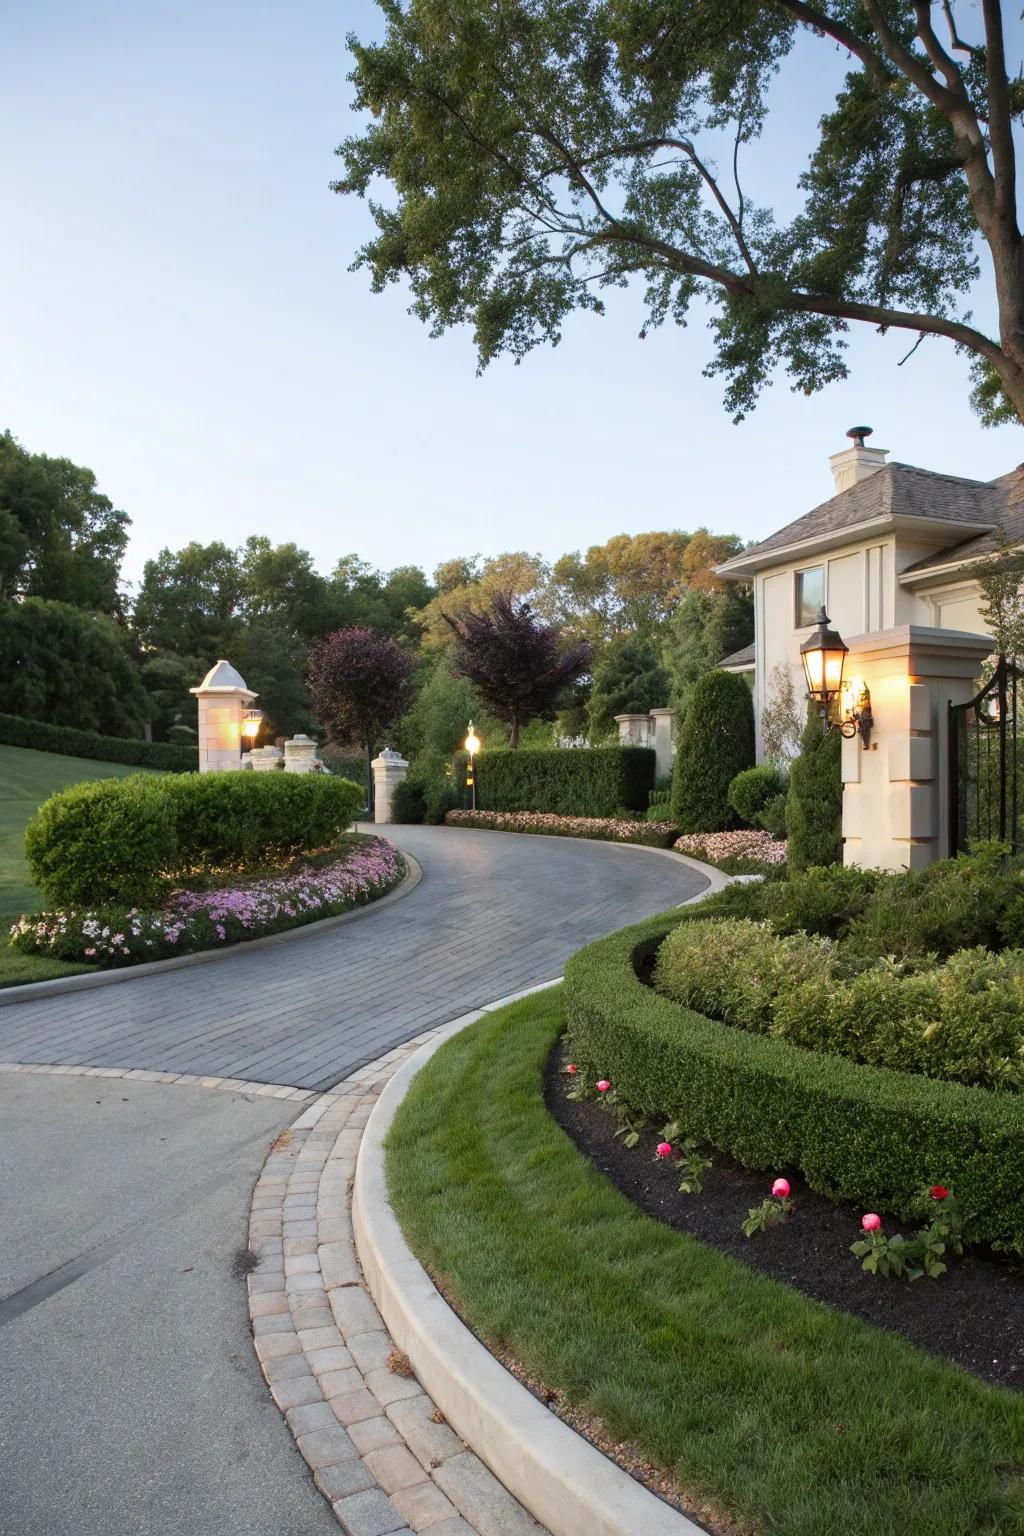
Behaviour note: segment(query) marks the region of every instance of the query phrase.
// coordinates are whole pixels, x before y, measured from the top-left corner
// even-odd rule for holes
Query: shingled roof
[[[721,575],[739,574],[765,556],[799,544],[832,536],[857,527],[900,518],[917,518],[930,523],[963,524],[966,532],[971,528],[970,543],[988,535],[1000,523],[1007,500],[1006,483],[1020,477],[1022,469],[991,483],[942,474],[899,463],[888,464],[717,568]]]
[[[973,562],[995,552],[1003,542],[1015,544],[1024,542],[1024,464],[990,483],[989,489],[999,498],[994,502],[996,525],[988,531],[951,545],[906,567],[901,574],[901,580],[906,576],[923,575],[953,565]]]

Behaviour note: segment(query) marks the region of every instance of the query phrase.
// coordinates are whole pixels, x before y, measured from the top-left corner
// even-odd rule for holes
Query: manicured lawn
[[[856,1529],[858,1536],[999,1536],[1024,1532],[1024,1398],[989,1386],[895,1337],[817,1303],[644,1214],[623,1197],[570,1142],[543,1105],[542,1074],[549,1050],[566,1026],[558,988],[487,1017],[446,1043],[417,1078],[396,1119],[388,1144],[388,1174],[395,1206],[411,1245],[476,1332],[578,1408],[600,1419],[613,1439],[632,1441],[655,1465],[671,1471],[688,1502],[710,1524],[716,1509],[738,1521],[738,1530],[788,1536],[828,1536]],[[922,1281],[919,1304],[928,1307],[928,1284]]]
[[[75,783],[107,777],[124,777],[144,770],[128,765],[107,763],[0,745],[0,987],[91,970],[95,968],[12,953],[7,943],[7,930],[20,914],[39,907],[39,896],[32,884],[24,858],[23,839],[25,826],[40,803],[55,792]]]

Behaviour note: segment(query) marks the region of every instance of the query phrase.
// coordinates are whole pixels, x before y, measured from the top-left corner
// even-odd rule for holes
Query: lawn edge
[[[186,955],[99,971],[0,988],[0,1007],[29,1002],[49,997],[118,983],[212,962],[281,944],[316,933],[322,933],[365,916],[410,894],[422,880],[422,868],[411,854],[400,850],[407,871],[397,886],[386,894],[349,911],[258,938]]]

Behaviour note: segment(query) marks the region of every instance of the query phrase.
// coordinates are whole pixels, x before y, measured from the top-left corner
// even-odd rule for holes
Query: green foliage
[[[845,936],[852,921],[863,913],[878,885],[880,875],[874,871],[834,864],[824,867],[812,867],[799,874],[791,874],[788,880],[774,885],[762,896],[762,912],[769,917],[776,934],[790,934],[801,932],[837,939]]]
[[[0,596],[9,598],[26,596],[65,603],[90,612],[117,614],[121,608],[117,588],[121,561],[127,544],[128,517],[97,491],[94,473],[65,459],[27,453],[7,430],[0,434]]]
[[[776,841],[785,839],[787,831],[786,816],[787,792],[781,792],[768,800],[756,818],[756,825],[769,832]]]
[[[754,725],[751,693],[741,676],[714,670],[700,678],[693,689],[679,734],[673,772],[672,818],[684,833],[722,831],[732,823],[733,815],[727,792],[736,775],[754,764]]]
[[[651,709],[665,706],[668,700],[669,678],[653,645],[636,636],[629,635],[612,642],[594,668],[588,708],[588,736],[593,743],[615,732],[614,716],[627,713],[647,714]]]
[[[786,1040],[739,1030],[686,1007],[642,984],[633,963],[653,952],[681,918],[662,916],[604,939],[576,954],[567,965],[565,989],[572,1059],[591,1076],[608,1075],[623,1101],[649,1118],[674,1118],[702,1139],[754,1169],[799,1168],[810,1187],[828,1196],[912,1216],[920,1187],[940,1181],[956,1189],[965,1217],[965,1238],[1024,1253],[1024,1097],[858,1064],[847,1058],[803,1049]]]
[[[524,834],[561,836],[664,848],[669,847],[678,835],[675,826],[618,818],[606,818],[517,811],[457,810],[448,813],[444,819],[449,825]]]
[[[1024,955],[1015,950],[998,956],[980,948],[956,952],[945,964],[907,975],[882,961],[849,978],[844,976],[841,955],[834,941],[800,934],[777,937],[767,927],[726,919],[683,925],[667,938],[658,953],[654,982],[660,991],[693,1009],[741,1028],[786,1039],[807,1049],[835,1052],[869,1064],[998,1089],[1024,1088]]]
[[[222,868],[243,869],[275,863],[329,846],[349,825],[364,796],[361,787],[343,779],[319,775],[236,773],[181,774],[158,778],[140,775],[73,786],[45,800],[25,830],[25,847],[30,870],[48,905],[59,908],[109,903],[146,904],[156,901],[179,880]]]
[[[654,775],[655,753],[647,748],[603,747],[599,748],[571,748],[536,751],[523,748],[510,752],[483,752],[477,760],[477,805],[482,809],[498,811],[536,811],[588,817],[613,817],[622,808],[641,813],[646,807]]]
[[[92,760],[120,763],[157,770],[179,773],[196,771],[196,748],[168,743],[156,743],[112,737],[6,714],[0,714],[0,744]]]
[[[396,824],[423,824],[426,814],[426,799],[423,785],[415,779],[408,777],[395,786],[392,792],[390,821]]]
[[[753,598],[748,588],[740,584],[729,583],[720,591],[697,588],[687,592],[676,610],[668,627],[664,648],[665,663],[670,673],[672,702],[678,713],[684,714],[694,684],[699,678],[715,668],[724,658],[752,643],[754,639]]]
[[[110,736],[141,737],[150,710],[123,628],[112,618],[91,614],[67,603],[32,597],[19,601],[0,599],[0,706],[6,713]]]
[[[870,957],[893,955],[901,959],[921,958],[931,954],[948,957],[957,950],[981,946],[992,949],[1002,948],[1004,923],[1012,922],[1009,913],[1024,889],[1020,863],[1007,860],[998,848],[989,848],[953,860],[939,861],[921,870],[879,876],[864,909],[852,918],[846,936],[846,947],[854,954]]]
[[[808,707],[800,754],[791,764],[786,813],[789,865],[792,872],[798,873],[812,866],[839,863],[842,858],[842,823],[841,738],[837,731],[825,731],[815,705],[811,703]]]
[[[787,775],[774,765],[767,763],[740,771],[728,786],[728,802],[741,820],[748,825],[761,825],[760,817],[769,804],[784,794],[787,787]]]

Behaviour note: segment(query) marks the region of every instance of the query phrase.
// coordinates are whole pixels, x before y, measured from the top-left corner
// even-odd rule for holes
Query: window
[[[796,627],[811,627],[817,620],[819,611],[825,604],[824,581],[824,568],[819,566],[796,572],[795,580],[795,619]]]

